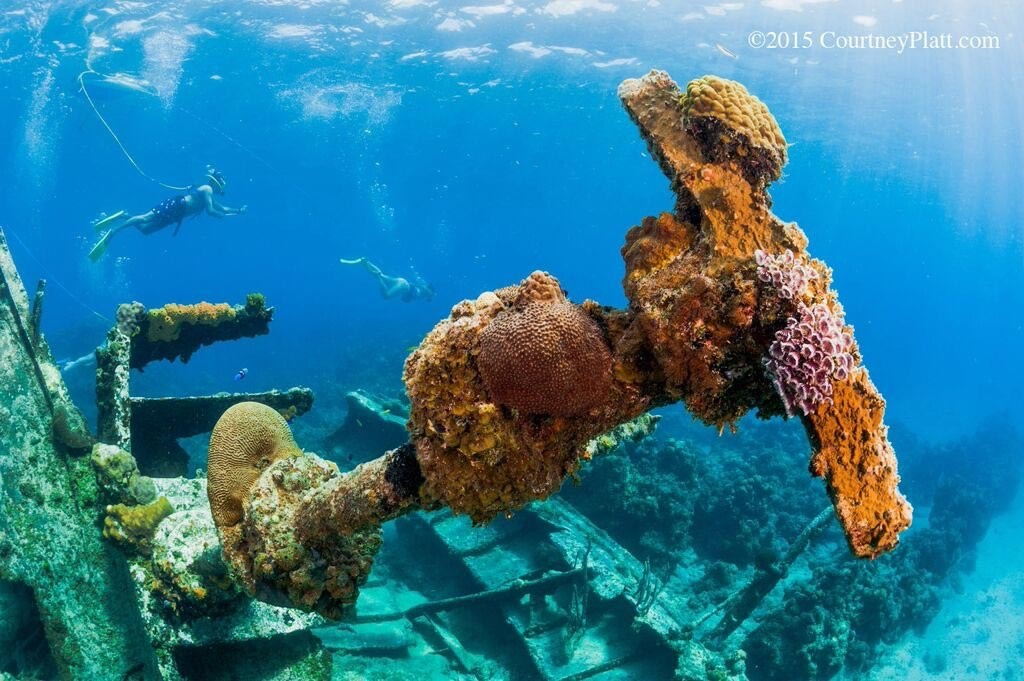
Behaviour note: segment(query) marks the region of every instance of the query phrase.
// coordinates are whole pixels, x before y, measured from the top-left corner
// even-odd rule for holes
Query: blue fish
[[[235,375],[233,380],[237,381],[243,380],[247,376],[248,372],[248,368],[242,368]]]

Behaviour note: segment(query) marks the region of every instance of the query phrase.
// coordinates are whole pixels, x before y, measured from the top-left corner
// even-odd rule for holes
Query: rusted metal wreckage
[[[311,408],[310,391],[154,399],[130,396],[129,372],[157,359],[186,359],[204,344],[266,333],[273,311],[255,294],[243,305],[123,306],[97,357],[98,441],[90,435],[39,332],[44,286],[30,303],[0,235],[0,417],[0,588],[28,588],[59,673],[75,678],[179,678],[254,673],[266,678],[300,668],[303,678],[328,678],[333,649],[352,655],[409,655],[414,648],[443,653],[465,676],[477,675],[479,637],[456,614],[472,605],[518,653],[510,663],[541,679],[630,678],[745,678],[742,660],[719,652],[825,523],[837,516],[854,554],[870,558],[892,548],[910,521],[882,417],[885,405],[864,369],[824,264],[807,256],[804,233],[772,216],[765,186],[781,174],[786,142],[764,106],[737,84],[709,77],[692,81],[685,94],[663,73],[653,72],[620,88],[620,98],[678,195],[674,212],[646,219],[626,237],[628,311],[570,302],[546,272],[455,306],[406,363],[412,442],[344,476],[335,465],[299,451],[285,426],[273,426],[291,454],[271,461],[224,499],[243,498],[244,510],[222,523],[205,500],[219,498],[212,480],[185,478],[187,457],[177,440],[208,431],[223,411],[256,401],[278,424]],[[696,619],[682,605],[687,586],[672,575],[662,580],[564,501],[529,504],[552,494],[603,432],[636,437],[651,430],[650,408],[679,400],[706,422],[726,427],[749,410],[800,416],[813,448],[812,472],[824,478],[835,511],[817,516],[782,560],[751,576],[747,586]],[[384,522],[423,508],[436,513],[407,516],[398,527],[436,545],[478,590],[378,610],[397,583],[367,581]],[[538,351],[536,326],[562,326],[583,351],[524,382],[507,379],[521,368],[507,344],[524,343],[526,356]],[[95,447],[126,451],[131,481],[152,480],[130,493],[102,481]],[[803,343],[815,358],[824,346],[828,369],[809,375],[785,364],[789,346]],[[416,636],[404,643],[374,635],[374,626],[410,621]],[[380,416],[375,434],[394,433],[395,419],[360,396],[349,407]],[[460,513],[482,522],[517,510],[515,518],[470,531]],[[595,379],[568,396],[557,380],[566,375]],[[803,315],[817,324],[802,337],[800,324],[785,332],[786,317]],[[267,603],[291,605],[345,620],[341,625]],[[273,639],[276,660],[256,660],[252,648]],[[500,452],[499,464],[479,466],[480,452]],[[151,504],[125,504],[130,495],[160,498]],[[464,362],[469,347],[481,350],[479,365]],[[321,570],[334,557],[352,571]],[[115,552],[103,537],[122,543],[127,555]],[[306,588],[293,589],[307,563]],[[304,475],[316,485],[288,488]],[[267,503],[291,494],[295,504]]]

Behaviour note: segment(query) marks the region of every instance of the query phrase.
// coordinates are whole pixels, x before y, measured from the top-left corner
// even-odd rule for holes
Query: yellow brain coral
[[[729,157],[737,157],[753,184],[762,186],[779,178],[787,159],[787,144],[780,128],[765,104],[737,82],[712,76],[705,76],[690,82],[680,101],[687,127],[705,145],[705,154],[712,157],[708,160],[719,161]]]
[[[152,309],[147,312],[148,321],[147,336],[148,341],[161,341],[170,342],[178,339],[183,325],[196,325],[215,326],[223,322],[234,319],[237,312],[227,303],[213,304],[205,302],[192,305],[168,304],[161,308]]]
[[[214,521],[219,527],[232,526],[241,521],[243,504],[262,471],[279,458],[302,454],[293,438],[287,423],[280,413],[263,403],[243,402],[231,407],[220,417],[212,432],[208,456],[208,496]]]

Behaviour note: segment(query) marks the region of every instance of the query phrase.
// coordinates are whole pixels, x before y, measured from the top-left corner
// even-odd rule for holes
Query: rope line
[[[46,278],[54,283],[73,301],[84,309],[107,323],[112,323],[112,320],[98,312],[78,298],[58,279],[49,274],[46,267],[18,235],[15,231],[11,230],[9,226],[4,230],[11,235],[37,264]]]
[[[123,154],[137,171],[145,178],[165,188],[177,191],[185,191],[189,187],[176,186],[165,183],[147,174],[134,159],[131,154],[105,119],[100,112],[89,94],[84,81],[85,76],[90,74],[101,77],[99,73],[90,68],[80,73],[77,80],[86,99],[96,115],[102,124],[117,144]]]

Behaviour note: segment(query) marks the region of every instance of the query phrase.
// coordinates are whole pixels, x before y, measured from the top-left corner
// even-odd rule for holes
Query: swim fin
[[[106,232],[90,251],[89,254],[89,259],[93,262],[97,262],[103,255],[106,251],[111,239],[114,230],[111,230]]]
[[[104,228],[125,215],[127,211],[121,210],[94,223],[94,229],[98,232],[103,231]]]

